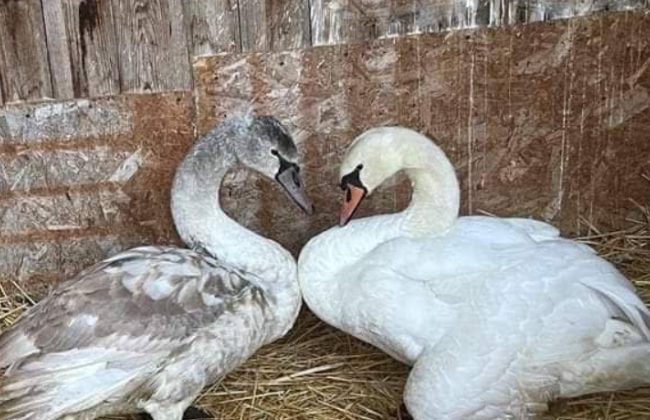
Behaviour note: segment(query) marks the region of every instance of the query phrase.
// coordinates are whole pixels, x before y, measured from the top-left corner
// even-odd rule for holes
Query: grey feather
[[[173,247],[140,247],[119,254],[86,269],[73,279],[61,285],[49,296],[32,308],[0,338],[0,369],[7,368],[0,380],[0,420],[90,420],[101,416],[147,411],[157,420],[177,420],[205,386],[239,366],[263,345],[284,335],[296,320],[301,301],[294,258],[279,245],[261,237],[232,221],[219,207],[217,190],[226,172],[238,162],[272,180],[280,170],[279,155],[297,165],[297,149],[287,131],[274,117],[248,117],[226,120],[196,143],[177,170],[172,192],[172,213],[178,233],[192,250]]]
[[[12,355],[12,364],[0,388],[0,419],[12,419],[32,411],[47,399],[42,396],[47,393],[53,371],[72,371],[86,367],[75,365],[72,353],[95,348],[109,348],[146,356],[142,358],[109,360],[110,368],[127,370],[139,368],[157,353],[160,358],[174,354],[178,357],[187,348],[186,344],[209,326],[213,326],[224,313],[236,314],[243,304],[252,301],[263,308],[266,304],[260,289],[244,278],[246,274],[233,268],[227,268],[211,257],[192,250],[169,247],[141,247],[125,252],[91,267],[69,282],[65,283],[50,296],[35,306],[0,339],[0,347],[19,351],[20,347],[13,344],[17,337],[25,337],[39,350]],[[170,286],[166,298],[155,300],[146,292],[147,286],[155,282],[164,282]],[[48,363],[45,371],[38,368],[43,358],[54,354],[71,355],[61,358],[60,364]],[[8,365],[8,360],[0,360],[0,365]]]

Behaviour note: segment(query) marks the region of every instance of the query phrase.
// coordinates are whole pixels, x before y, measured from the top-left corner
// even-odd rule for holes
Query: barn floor
[[[264,348],[241,368],[207,391],[198,404],[213,413],[217,419],[336,420],[377,420],[400,419],[397,409],[401,402],[401,394],[408,372],[407,368],[372,347],[323,324],[305,309],[296,325],[287,338]],[[615,264],[634,281],[644,301],[650,304],[650,209],[645,208],[641,211],[643,218],[630,222],[630,228],[616,232],[604,233],[587,226],[592,232],[581,240],[595,247],[600,254]],[[630,392],[599,395],[555,403],[544,420],[630,420],[650,418],[650,387]],[[14,322],[34,300],[15,283],[14,292],[10,293],[0,285],[0,332]]]

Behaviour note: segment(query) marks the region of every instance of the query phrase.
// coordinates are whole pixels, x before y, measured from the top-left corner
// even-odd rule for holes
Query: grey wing
[[[82,378],[87,390],[94,389],[94,396],[83,403],[87,405],[120,387],[127,388],[150,375],[175,351],[192,340],[201,329],[213,323],[227,310],[232,310],[245,294],[260,292],[255,284],[247,280],[248,275],[226,267],[208,256],[189,250],[170,247],[141,247],[119,254],[84,271],[76,278],[64,284],[48,297],[34,307],[0,338],[0,367],[9,367],[0,388],[0,420],[12,406],[20,412],[31,406],[56,407],[59,413],[79,399],[70,396],[92,395],[74,387]],[[48,392],[47,385],[56,391]]]

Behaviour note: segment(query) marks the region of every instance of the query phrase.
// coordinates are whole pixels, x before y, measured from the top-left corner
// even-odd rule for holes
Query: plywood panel
[[[335,223],[340,194],[336,186],[339,161],[352,138],[372,126],[401,124],[434,136],[455,164],[462,184],[462,210],[465,214],[485,211],[504,216],[531,216],[549,221],[575,234],[582,216],[601,228],[621,226],[634,210],[633,201],[648,205],[648,183],[641,175],[650,173],[650,152],[644,131],[650,130],[650,98],[647,93],[650,82],[650,23],[645,12],[606,15],[563,22],[536,24],[506,29],[488,29],[419,36],[364,45],[334,46],[290,53],[264,53],[221,56],[195,62],[199,133],[225,116],[251,109],[278,116],[290,127],[307,157],[308,181],[319,213],[309,219],[302,218],[270,183],[260,189],[251,181],[231,198],[242,208],[254,209],[254,216],[242,221],[296,250],[313,234]],[[409,186],[399,180],[367,201],[359,215],[399,210],[406,204]]]
[[[25,105],[10,105],[0,112],[0,211],[0,271],[18,281],[56,281],[128,246],[146,243],[176,243],[177,239],[169,211],[169,190],[174,169],[193,141],[192,100],[190,92],[152,95],[133,95],[111,98]]]
[[[239,0],[242,51],[279,51],[295,49],[310,45],[309,5],[307,1],[301,0]]]
[[[52,97],[52,87],[48,60],[42,9],[40,0],[23,0],[21,1],[6,1],[0,2],[0,75],[5,102],[12,102]]]
[[[643,19],[621,19],[602,26],[590,26],[578,21],[574,26],[574,68],[578,66],[593,69],[589,72],[578,72],[566,78],[570,82],[566,97],[566,118],[567,134],[565,140],[565,168],[566,176],[564,202],[562,208],[564,214],[574,220],[581,218],[591,221],[613,224],[620,219],[639,219],[636,204],[647,205],[650,195],[650,144],[646,133],[650,124],[650,61],[648,40],[650,35],[650,21],[647,16]]]
[[[232,52],[241,51],[241,44],[239,22],[239,10],[237,0],[183,0],[185,19],[185,25],[187,32],[187,39],[191,46],[191,53],[193,57],[214,54],[224,52]]]
[[[188,46],[184,24],[183,8],[180,0],[153,0],[144,2],[140,0],[113,0],[113,9],[117,30],[121,91],[130,92],[165,91],[187,89],[191,88],[191,75]]]

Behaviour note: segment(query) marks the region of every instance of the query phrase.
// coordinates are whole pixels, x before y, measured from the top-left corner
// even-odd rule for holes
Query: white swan
[[[341,166],[341,186],[347,191],[340,222],[345,225],[361,201],[385,180],[403,169],[411,180],[414,197],[405,212],[358,219],[343,228],[335,227],[310,240],[299,257],[299,278],[304,299],[313,312],[324,321],[382,349],[399,360],[413,366],[404,394],[406,407],[416,420],[449,420],[526,419],[543,410],[550,399],[628,388],[650,383],[650,314],[626,278],[588,247],[560,237],[557,229],[539,221],[515,218],[459,217],[459,187],[455,172],[444,152],[425,136],[404,128],[391,127],[368,130],[353,142]]]
[[[300,182],[297,149],[285,128],[273,117],[246,117],[227,120],[197,142],[177,170],[172,189],[172,213],[179,235],[192,250],[168,246],[136,248],[116,255],[87,269],[32,308],[9,330],[0,337],[0,368],[8,368],[0,381],[0,420],[89,420],[105,415],[147,411],[155,420],[179,420],[204,387],[236,368],[262,346],[284,335],[293,325],[301,305],[295,261],[291,254],[276,243],[242,227],[219,208],[218,190],[226,171],[239,163],[279,182],[305,211],[311,212],[311,205]]]

